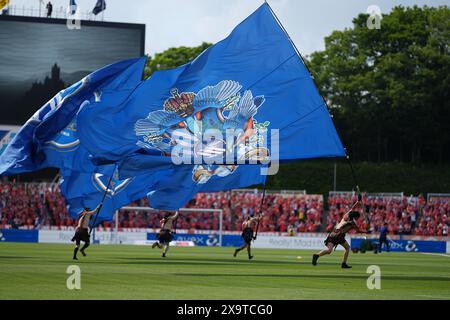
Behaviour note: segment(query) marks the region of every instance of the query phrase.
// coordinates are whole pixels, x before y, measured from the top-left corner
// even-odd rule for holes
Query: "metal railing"
[[[404,193],[402,192],[394,192],[392,193],[367,193],[365,194],[369,197],[374,197],[391,198],[404,198]]]
[[[427,202],[434,198],[442,199],[446,199],[446,200],[450,199],[450,193],[430,193],[428,194],[427,195]]]
[[[355,191],[329,191],[329,196],[353,196],[355,195]]]
[[[9,5],[8,10],[8,15],[14,16],[37,17],[47,18],[47,10],[44,5],[40,8],[13,5]],[[81,20],[96,21],[104,21],[104,11],[98,15],[93,15],[92,11],[86,10],[78,10],[76,18]],[[70,8],[61,6],[56,8],[54,5],[50,18],[65,19],[70,18],[74,18],[74,16],[70,15]]]
[[[379,193],[365,193],[366,196],[370,198],[376,197],[387,198],[404,198],[404,193],[402,192],[381,192]],[[356,192],[354,191],[329,191],[329,196],[346,196],[351,197],[355,196]]]
[[[291,195],[306,195],[306,190],[275,190],[269,189],[271,190],[266,190],[266,194],[272,194]],[[236,189],[232,190],[232,192],[237,193],[249,193],[258,194],[263,193],[263,191],[255,188],[256,189]]]

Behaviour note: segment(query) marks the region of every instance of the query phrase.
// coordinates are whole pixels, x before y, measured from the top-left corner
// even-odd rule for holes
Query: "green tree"
[[[361,14],[353,20],[353,27],[342,31],[335,31],[325,39],[325,50],[313,53],[308,60],[320,90],[330,105],[337,128],[345,144],[354,158],[371,161],[390,161],[395,160],[419,163],[423,161],[450,161],[450,110],[449,99],[450,77],[450,11],[448,7],[431,8],[426,6],[422,8],[416,6],[411,8],[395,7],[391,13],[383,15],[380,29],[369,29],[366,24],[368,14]]]
[[[200,46],[194,47],[189,47],[181,46],[183,47],[170,48],[161,53],[156,53],[154,57],[149,57],[146,66],[144,74],[144,78],[147,78],[156,71],[174,68],[186,64],[194,59],[212,44],[204,42]]]

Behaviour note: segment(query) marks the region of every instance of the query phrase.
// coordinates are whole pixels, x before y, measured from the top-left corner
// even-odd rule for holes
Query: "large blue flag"
[[[226,164],[236,164],[240,160],[264,160],[277,158],[281,161],[321,157],[338,157],[346,155],[326,107],[308,71],[285,33],[276,20],[267,4],[263,5],[234,29],[230,36],[208,49],[190,63],[175,69],[156,72],[147,80],[140,84],[125,102],[111,109],[112,96],[95,106],[88,106],[81,111],[78,118],[80,140],[97,161],[121,161],[121,177],[133,176],[152,167],[160,157],[154,155],[190,157],[199,164],[211,164],[207,160],[232,156],[232,161],[221,161]],[[275,134],[273,130],[278,130],[279,140],[271,141]],[[228,130],[235,135],[229,140]],[[279,153],[274,152],[278,146]]]

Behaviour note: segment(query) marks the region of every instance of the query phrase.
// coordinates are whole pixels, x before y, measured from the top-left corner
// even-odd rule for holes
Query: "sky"
[[[238,23],[244,19],[260,6],[264,1],[260,0],[111,0],[106,0],[107,8],[104,14],[104,21],[139,23],[146,24],[146,53],[152,55],[156,52],[160,52],[171,47],[182,46],[195,46],[200,44],[204,41],[214,43],[226,37]],[[445,5],[450,6],[450,0],[339,0],[267,0],[283,24],[302,54],[307,55],[313,52],[324,48],[324,37],[328,35],[335,30],[341,30],[352,26],[352,19],[360,13],[365,13],[370,5],[377,5],[383,13],[388,13],[392,7],[399,5],[406,6],[420,5],[436,6]],[[11,4],[20,9],[25,8],[39,8],[39,0],[11,0]],[[81,12],[90,11],[94,7],[96,0],[76,0]],[[54,6],[54,10],[67,6],[70,0],[50,0]]]

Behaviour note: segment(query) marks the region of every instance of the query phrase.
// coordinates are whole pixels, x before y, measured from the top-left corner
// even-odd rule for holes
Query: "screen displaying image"
[[[27,121],[42,105],[58,92],[64,88],[78,81],[91,72],[104,66],[119,60],[138,57],[144,55],[144,41],[145,25],[133,24],[81,21],[81,29],[68,29],[65,19],[28,18],[22,17],[0,16],[0,124],[20,125]]]

